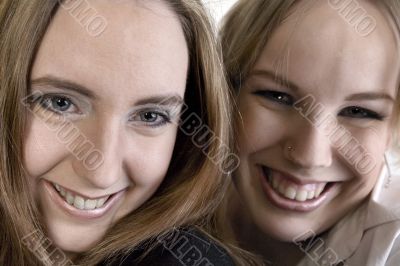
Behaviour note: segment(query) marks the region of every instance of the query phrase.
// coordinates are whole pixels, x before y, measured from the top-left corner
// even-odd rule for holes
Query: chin
[[[267,236],[276,240],[283,242],[293,242],[302,241],[314,236],[318,235],[326,230],[320,223],[316,224],[312,221],[307,218],[306,219],[290,217],[283,218],[277,217],[272,217],[272,215],[265,214],[263,217],[255,217],[255,222],[260,231],[261,231]],[[315,221],[318,219],[312,219]]]
[[[88,232],[89,230],[85,233],[78,229],[71,226],[65,226],[67,225],[59,226],[53,224],[48,227],[48,234],[51,239],[55,245],[63,251],[67,252],[76,253],[81,253],[86,251],[90,249],[95,246],[99,242],[100,242],[106,232],[99,231],[95,234]]]

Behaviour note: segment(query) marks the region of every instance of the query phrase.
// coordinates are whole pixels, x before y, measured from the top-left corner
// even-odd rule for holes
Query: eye
[[[286,93],[276,91],[268,90],[257,90],[259,91],[255,91],[254,94],[262,97],[270,101],[272,101],[276,103],[284,105],[291,106],[294,104],[294,101],[292,96]]]
[[[347,107],[340,111],[339,115],[342,116],[355,118],[366,119],[373,119],[382,121],[384,118],[384,117],[373,111],[363,108],[355,106],[350,106],[352,107]]]
[[[140,117],[143,122],[151,123],[157,121],[158,117],[159,119],[159,114],[158,114],[154,112],[144,112],[140,114]]]
[[[130,120],[140,124],[141,125],[152,127],[159,127],[171,122],[171,120],[169,114],[165,111],[145,110],[137,113],[137,114]]]
[[[45,109],[60,115],[65,114],[75,113],[79,111],[78,110],[76,106],[71,99],[65,96],[59,95],[44,95],[40,97],[33,103],[39,104],[41,108]]]

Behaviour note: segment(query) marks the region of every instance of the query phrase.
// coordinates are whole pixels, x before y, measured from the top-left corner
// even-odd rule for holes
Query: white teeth
[[[314,186],[314,190],[310,190],[310,187],[313,187],[308,185],[307,189],[301,187],[301,185],[291,185],[285,182],[280,179],[272,177],[273,176],[268,176],[268,180],[273,189],[286,198],[297,201],[302,202],[316,198],[318,198],[323,191],[327,183],[319,183]]]
[[[89,200],[89,199],[85,201],[84,208],[86,210],[92,210],[96,208],[97,200]]]
[[[292,187],[289,186],[285,191],[284,194],[284,196],[290,199],[295,199],[296,197],[296,189]]]
[[[102,198],[98,200],[97,199],[96,208],[99,208],[103,206],[105,202],[108,198],[109,197],[104,197],[106,198]]]
[[[299,190],[301,191],[297,191],[296,198],[297,201],[301,201],[301,202],[306,200],[307,198],[308,192],[304,190]]]
[[[281,183],[279,187],[279,192],[283,195],[285,195],[286,190],[285,185],[286,184]]]
[[[67,203],[73,206],[78,209],[83,210],[92,210],[94,209],[103,207],[103,206],[108,199],[110,197],[108,196],[98,199],[84,199],[83,197],[76,195],[76,196],[71,193],[72,192],[67,191],[63,188],[57,184],[53,183],[54,186],[61,196],[65,199]]]
[[[325,186],[325,184],[320,184],[322,185],[319,185],[315,193],[315,197],[318,197],[321,193],[323,190]]]
[[[77,208],[82,210],[83,209],[84,209],[85,204],[85,200],[81,197],[79,196],[75,196],[74,202],[74,206]]]
[[[66,196],[66,200],[68,203],[68,204],[72,205],[74,202],[74,196],[69,192],[67,192]]]
[[[313,191],[309,191],[307,197],[307,199],[313,199],[315,195],[315,192]]]

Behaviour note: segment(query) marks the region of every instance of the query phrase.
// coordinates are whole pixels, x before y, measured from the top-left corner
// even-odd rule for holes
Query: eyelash
[[[372,119],[381,121],[384,120],[385,117],[375,112],[361,107],[355,106],[351,106],[345,108],[339,112],[339,115],[345,116],[347,115],[343,115],[343,113],[356,111],[357,114],[353,115],[352,117],[356,118],[365,119]],[[360,117],[356,115],[358,114],[362,114],[362,116]]]
[[[163,110],[157,110],[150,109],[146,110],[143,110],[138,112],[133,116],[135,117],[139,116],[140,120],[139,123],[143,123],[146,127],[147,126],[154,128],[160,127],[165,125],[169,123],[171,123],[171,118],[168,112]],[[147,114],[157,115],[155,119],[161,118],[162,120],[156,123],[152,122],[143,121],[143,116]],[[129,121],[133,121],[135,120],[131,120]]]
[[[65,110],[57,110],[51,105],[55,104],[54,100],[61,100],[65,101],[69,103],[68,111],[69,107],[74,106],[77,108],[76,106],[70,98],[66,96],[62,95],[57,95],[47,94],[37,98],[32,101],[33,104],[39,104],[41,108],[52,112],[58,115],[63,116],[73,113],[68,112]]]
[[[255,95],[260,96],[266,99],[274,102],[281,105],[293,106],[294,102],[293,97],[286,93],[276,91],[268,90],[258,90],[254,92]],[[286,100],[283,100],[282,98],[286,98]],[[281,100],[280,97],[281,97],[282,97]]]
[[[62,95],[57,95],[47,94],[40,97],[30,99],[30,104],[39,104],[41,108],[47,110],[56,114],[56,115],[63,116],[72,114],[66,111],[73,105],[77,109],[76,105],[73,102],[73,100],[66,96]],[[154,127],[152,128],[160,127],[168,123],[171,123],[171,118],[167,111],[159,110],[148,109],[137,112],[133,117],[139,116],[140,120],[139,122],[143,122],[145,126]],[[68,109],[64,110],[55,110],[52,105],[58,100],[62,100],[69,103]],[[144,116],[147,114],[156,115],[156,121],[160,116],[163,121],[155,122],[157,123],[144,121],[145,120]]]
[[[372,119],[381,121],[385,119],[385,117],[375,112],[361,107],[355,106],[351,106],[345,108],[340,111],[338,115],[361,119]],[[259,90],[254,92],[255,95],[260,96],[268,100],[276,103],[281,105],[292,106],[295,102],[292,96],[286,93],[281,92],[277,91],[267,90]],[[357,114],[349,114],[349,112],[353,112],[356,111]],[[358,114],[362,114],[361,117],[357,115]]]

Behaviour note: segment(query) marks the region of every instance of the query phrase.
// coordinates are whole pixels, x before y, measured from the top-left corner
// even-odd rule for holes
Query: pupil
[[[144,119],[150,121],[154,121],[157,117],[158,116],[154,113],[150,112],[146,112],[145,114],[144,112]]]
[[[55,102],[57,109],[61,110],[62,111],[66,110],[66,108],[67,110],[70,104],[65,98],[57,98]]]

